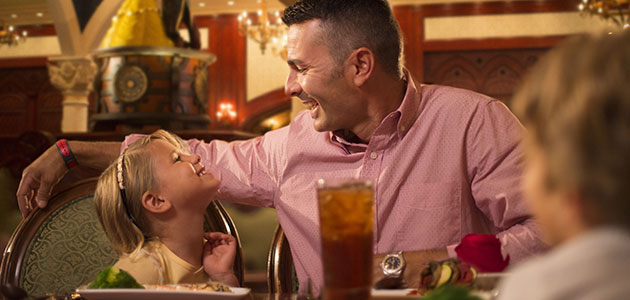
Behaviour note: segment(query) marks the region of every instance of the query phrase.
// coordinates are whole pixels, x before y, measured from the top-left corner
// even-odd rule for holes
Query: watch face
[[[386,256],[381,263],[381,267],[383,272],[386,277],[397,277],[401,276],[406,265],[404,258],[401,252],[394,254],[390,254]]]
[[[384,264],[384,268],[388,270],[395,270],[399,268],[400,268],[402,263],[400,258],[396,256],[388,256],[383,263]]]

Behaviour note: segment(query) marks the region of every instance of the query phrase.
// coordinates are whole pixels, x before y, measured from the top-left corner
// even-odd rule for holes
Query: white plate
[[[418,300],[422,299],[420,295],[414,294],[408,294],[415,289],[405,289],[383,290],[378,290],[372,289],[372,300],[412,300],[410,299]],[[484,300],[491,300],[496,298],[497,292],[495,291],[478,291],[474,290],[470,293]]]
[[[196,299],[215,300],[232,300],[241,299],[250,293],[250,289],[246,288],[231,288],[232,292],[197,291],[183,290],[167,290],[145,289],[77,289],[77,293],[87,300],[109,300],[113,299],[120,300],[170,300],[181,299],[192,300]]]
[[[414,289],[396,289],[392,290],[380,289],[379,290],[373,289],[372,292],[372,300],[390,300],[390,299],[394,300],[403,299],[420,299],[419,295],[408,295]]]

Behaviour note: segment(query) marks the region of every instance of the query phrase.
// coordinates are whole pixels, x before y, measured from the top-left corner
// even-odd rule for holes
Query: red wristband
[[[78,164],[75,157],[70,149],[69,144],[68,144],[66,139],[62,139],[58,141],[57,140],[56,145],[64,161],[67,168],[71,169],[77,166]]]

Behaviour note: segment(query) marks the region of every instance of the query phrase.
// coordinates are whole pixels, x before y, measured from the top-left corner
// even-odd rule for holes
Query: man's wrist
[[[440,261],[449,258],[448,253],[446,248],[442,249],[410,251],[405,251],[406,266],[402,273],[403,278],[408,287],[417,287],[420,280],[420,274],[423,263],[434,261]],[[373,280],[375,283],[384,278],[386,278],[382,271],[380,264],[379,264],[387,254],[374,254],[374,276]]]
[[[69,170],[77,166],[78,166],[78,164],[76,158],[71,150],[67,140],[65,139],[61,139],[56,142],[56,146],[60,155],[61,155],[65,165]]]

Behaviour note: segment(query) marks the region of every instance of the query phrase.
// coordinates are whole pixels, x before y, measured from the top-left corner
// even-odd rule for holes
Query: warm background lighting
[[[594,1],[590,0],[584,0],[578,5],[578,9],[583,13],[601,17],[603,19],[612,21],[621,28],[626,29],[630,28],[630,0],[598,0]]]
[[[26,31],[19,32],[15,30],[14,26],[10,25],[7,26],[3,20],[0,20],[0,46],[4,45],[13,46],[17,45],[20,42],[25,42],[27,35]]]
[[[264,54],[268,44],[270,45],[274,54],[286,59],[286,36],[287,28],[283,23],[281,19],[281,15],[279,11],[274,12],[271,16],[267,9],[267,5],[266,0],[257,0],[258,8],[257,12],[258,22],[255,24],[248,16],[247,11],[238,16],[239,26],[239,33],[252,39],[260,45],[261,52]]]
[[[219,109],[216,114],[217,120],[222,123],[227,123],[231,124],[232,123],[236,120],[237,114],[234,108],[233,104],[232,104],[228,102],[224,102],[219,105]]]

